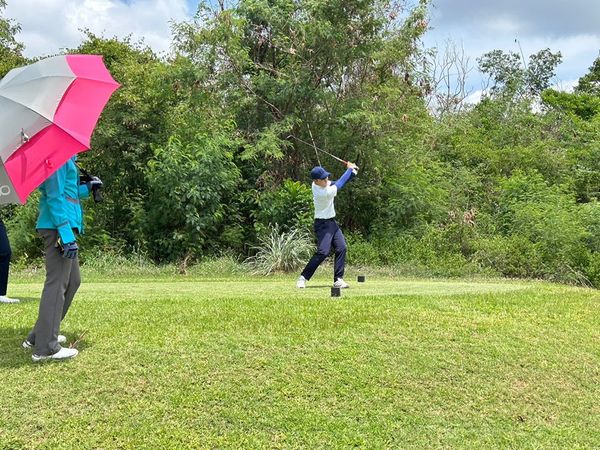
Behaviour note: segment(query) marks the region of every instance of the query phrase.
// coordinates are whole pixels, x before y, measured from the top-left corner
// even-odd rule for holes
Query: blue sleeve
[[[81,199],[85,199],[89,197],[90,193],[88,188],[86,184],[81,184],[83,185],[79,185],[79,198]]]
[[[66,198],[64,194],[64,188],[66,176],[66,165],[63,165],[45,181],[46,196],[49,214],[52,222],[58,231],[61,239],[64,243],[74,242],[76,238],[71,228],[67,213],[67,207]]]
[[[351,180],[354,176],[352,169],[347,169],[345,173],[339,179],[334,182],[330,184],[333,185],[337,187],[338,191],[343,188],[346,183]]]

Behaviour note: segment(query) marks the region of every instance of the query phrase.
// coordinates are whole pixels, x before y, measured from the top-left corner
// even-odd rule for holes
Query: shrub
[[[233,193],[239,181],[240,172],[233,162],[231,153],[227,150],[234,144],[224,133],[212,136],[199,134],[194,142],[184,144],[179,139],[171,138],[165,147],[156,149],[154,158],[148,165],[147,177],[150,191],[147,206],[146,229],[152,244],[149,248],[152,257],[161,260],[174,260],[199,256],[202,250],[219,243],[210,238],[219,234],[227,219],[227,200]]]
[[[347,260],[348,264],[358,266],[377,266],[382,264],[381,255],[379,250],[374,243],[368,241],[359,233],[347,233],[345,235],[348,249],[347,256]]]
[[[495,269],[504,276],[524,278],[525,277],[541,277],[544,273],[545,269],[541,254],[537,245],[522,236],[496,236],[488,238],[483,238],[475,242],[476,252],[473,259],[478,262],[484,267]]]
[[[593,252],[600,253],[600,203],[595,200],[588,203],[582,204],[579,208],[580,218],[588,233],[585,242],[588,248]]]
[[[15,208],[13,214],[5,223],[11,246],[14,260],[16,262],[21,259],[27,259],[25,260],[40,258],[43,254],[43,244],[36,231],[35,227],[38,215],[39,191],[36,190],[29,198],[26,204]]]
[[[273,190],[263,192],[259,197],[258,202],[259,207],[255,215],[256,220],[255,227],[258,233],[262,233],[270,227],[274,225],[278,225],[281,231],[286,231],[296,228],[305,230],[309,230],[313,220],[312,207],[312,192],[310,187],[300,182],[287,179],[280,186]]]
[[[584,214],[572,194],[565,193],[562,186],[549,186],[538,173],[517,172],[500,183],[501,192],[498,201],[498,221],[502,235],[480,246],[479,256],[483,262],[487,260],[496,260],[503,274],[511,276],[541,276],[555,280],[580,283],[583,279],[590,255],[590,232],[586,227]]]
[[[600,253],[593,253],[590,257],[589,263],[586,269],[586,273],[585,274],[586,278],[593,287],[600,288]]]

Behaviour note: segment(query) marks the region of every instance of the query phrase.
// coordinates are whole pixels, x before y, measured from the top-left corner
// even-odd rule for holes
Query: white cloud
[[[522,28],[521,24],[510,17],[506,16],[502,17],[496,17],[489,20],[485,21],[484,28],[488,30],[488,32],[493,33],[500,33],[504,34],[511,33],[511,34],[518,33]]]
[[[564,92],[573,92],[575,88],[578,84],[578,80],[576,79],[574,80],[570,80],[562,81],[552,86],[553,89]]]
[[[483,90],[477,90],[464,99],[464,103],[469,104],[475,104],[479,103],[482,99],[485,91]]]
[[[157,52],[165,52],[169,50],[171,39],[170,22],[186,20],[190,15],[186,0],[131,0],[126,3],[119,0],[9,0],[5,13],[6,17],[13,19],[22,26],[22,32],[16,37],[26,45],[24,54],[29,57],[58,53],[60,49],[76,47],[83,39],[82,29],[88,29],[98,35],[124,37],[131,34],[135,40],[142,39]]]

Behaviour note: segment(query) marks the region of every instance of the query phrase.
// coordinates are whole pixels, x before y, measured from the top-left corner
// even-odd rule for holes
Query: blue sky
[[[426,35],[425,44],[444,48],[446,40],[450,39],[463,48],[472,66],[476,66],[476,58],[488,51],[498,48],[507,51],[520,51],[514,39],[518,39],[525,56],[547,47],[563,53],[563,62],[559,68],[554,83],[566,87],[572,86],[588,69],[600,52],[600,0],[435,0],[431,12],[431,31]],[[77,46],[82,38],[81,29],[88,28],[98,34],[122,36],[130,34],[135,38],[141,38],[159,53],[168,53],[170,42],[170,22],[189,19],[197,9],[198,0],[9,0],[5,15],[21,24],[22,32],[18,37],[26,46],[26,56],[39,56],[57,53],[63,48]],[[481,88],[482,78],[474,70],[469,79],[469,90],[475,93]]]

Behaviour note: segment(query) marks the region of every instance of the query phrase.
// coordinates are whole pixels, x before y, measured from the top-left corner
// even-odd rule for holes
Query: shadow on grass
[[[17,368],[33,364],[31,358],[32,349],[23,349],[22,344],[29,332],[31,328],[20,327],[18,328],[0,328],[0,368]],[[77,331],[72,333],[66,332],[62,333],[67,337],[67,343],[64,347],[69,347],[71,344],[76,342],[76,348],[81,352],[93,345],[88,341],[84,331]]]
[[[307,286],[304,288],[309,289],[318,289],[331,288],[331,285],[315,285],[313,286]]]

